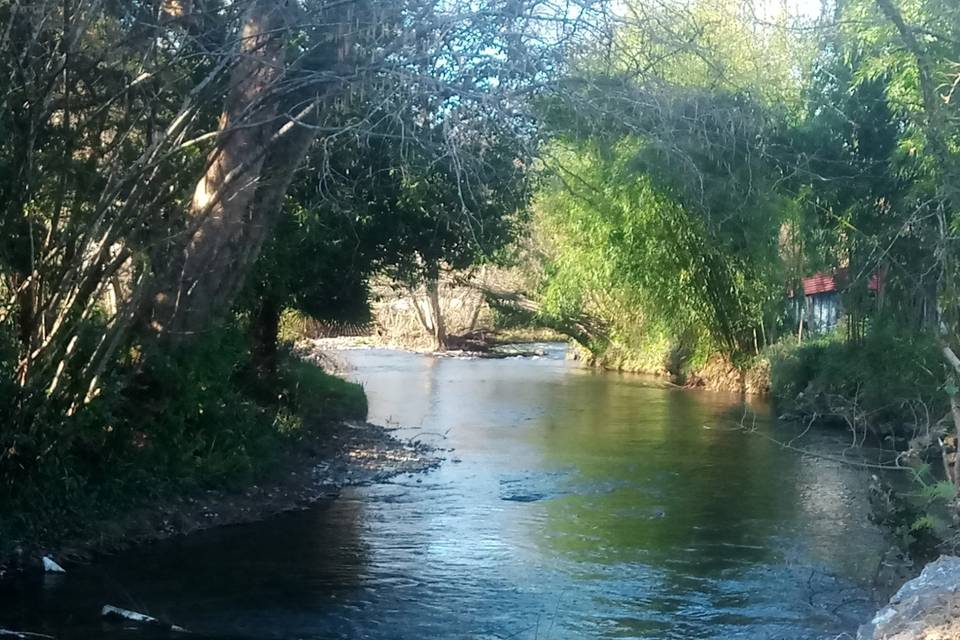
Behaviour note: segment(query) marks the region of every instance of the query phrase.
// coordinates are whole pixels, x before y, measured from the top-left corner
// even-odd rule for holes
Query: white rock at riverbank
[[[44,571],[48,573],[65,573],[65,570],[56,562],[47,556],[43,556],[42,560]]]
[[[905,583],[890,600],[888,605],[879,611],[870,622],[860,627],[857,636],[858,640],[960,640],[960,558],[952,556],[943,556],[937,560],[927,565],[920,576]]]

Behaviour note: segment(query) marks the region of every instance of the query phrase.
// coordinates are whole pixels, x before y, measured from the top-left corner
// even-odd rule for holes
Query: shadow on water
[[[283,627],[278,630],[276,620],[308,631],[311,622],[297,619],[303,612],[321,608],[336,610],[339,601],[361,589],[360,576],[367,552],[358,530],[361,506],[356,500],[331,501],[307,512],[283,515],[265,522],[200,532],[191,536],[144,547],[101,560],[91,565],[71,566],[65,576],[47,575],[32,583],[12,582],[0,585],[0,624],[45,632],[60,638],[138,638],[171,637],[167,632],[128,628],[99,621],[97,614],[105,603],[144,612],[201,633],[200,637],[221,638],[286,637]],[[317,632],[321,633],[344,623],[332,616]]]
[[[147,611],[217,638],[738,638],[790,640],[829,638],[851,630],[874,609],[868,585],[887,543],[867,521],[864,472],[791,451],[738,427],[746,408],[737,396],[679,391],[642,378],[587,371],[563,360],[562,348],[554,347],[547,358],[465,361],[379,351],[356,351],[343,354],[369,395],[372,421],[404,425],[400,434],[454,449],[448,462],[433,473],[354,490],[310,511],[256,524],[218,530],[126,553],[89,567],[75,567],[55,585],[0,585],[0,626],[18,625],[68,638],[145,637],[101,626],[95,614],[105,602]],[[777,433],[762,402],[752,404],[748,414],[759,431]],[[838,436],[818,433],[807,445],[831,452]]]

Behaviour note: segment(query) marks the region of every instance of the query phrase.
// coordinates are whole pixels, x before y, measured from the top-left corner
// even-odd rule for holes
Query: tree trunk
[[[485,298],[482,292],[482,288],[486,286],[487,282],[487,275],[486,266],[482,266],[480,272],[479,285],[481,289],[477,291],[476,302],[475,306],[471,312],[469,324],[467,329],[467,333],[472,333],[475,331],[483,306],[485,302]]]
[[[943,456],[945,471],[948,479],[960,489],[960,403],[957,393],[950,394],[951,413],[954,424],[954,435],[950,438],[945,438],[941,446],[944,448]],[[943,345],[942,352],[944,358],[956,377],[960,379],[960,359],[949,346]],[[948,442],[952,442],[952,458],[946,450]]]
[[[258,374],[263,377],[270,377],[277,372],[278,335],[282,310],[281,305],[270,296],[264,296],[251,320],[250,334],[251,338],[253,363]]]
[[[434,343],[434,347],[436,351],[446,351],[448,347],[448,337],[446,331],[445,324],[439,298],[439,278],[430,278],[426,285],[427,299],[429,306],[432,319],[432,336]]]
[[[467,333],[472,334],[476,329],[485,300],[481,292],[477,292],[476,301],[472,311],[470,315],[470,319],[467,328]]]
[[[268,151],[280,132],[276,109],[276,84],[283,76],[285,37],[289,7],[285,0],[256,0],[247,13],[229,90],[219,124],[218,143],[208,159],[206,172],[196,186],[190,212],[193,223],[191,233],[179,260],[174,265],[155,301],[153,324],[156,330],[175,339],[193,335],[207,328],[214,317],[228,308],[235,293],[235,286],[224,286],[239,273],[245,273],[257,252],[246,251],[250,238],[246,226],[259,224],[263,211],[254,206]]]

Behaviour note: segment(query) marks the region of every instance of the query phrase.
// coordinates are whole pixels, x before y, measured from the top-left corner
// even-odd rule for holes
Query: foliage
[[[955,242],[949,235],[957,228],[957,184],[960,177],[960,113],[955,95],[959,76],[956,61],[960,55],[957,3],[929,0],[902,2],[860,0],[846,4],[839,30],[840,44],[838,48],[850,68],[851,85],[856,89],[869,88],[881,94],[893,126],[887,167],[877,177],[899,187],[883,211],[877,225],[891,237],[883,242],[893,250],[888,263],[900,272],[901,301],[922,298],[926,303],[902,310],[931,324],[931,316],[938,315],[950,335],[946,340],[956,347],[958,299]],[[935,314],[928,310],[937,305],[943,313]]]
[[[824,419],[841,419],[851,423],[857,430],[866,429],[903,436],[933,426],[948,410],[947,396],[941,388],[942,372],[941,356],[935,340],[929,335],[903,332],[895,327],[877,326],[869,330],[861,343],[850,343],[838,335],[828,336],[798,344],[790,340],[773,347],[766,352],[771,362],[771,392],[782,409],[805,414],[817,414]]]
[[[2,532],[10,542],[32,535],[42,539],[57,539],[76,534],[87,523],[122,509],[199,488],[245,486],[271,470],[286,448],[316,426],[343,419],[363,419],[366,415],[366,400],[361,387],[322,372],[317,366],[285,356],[279,377],[266,384],[252,373],[248,342],[242,325],[235,323],[196,342],[191,349],[156,355],[133,353],[126,365],[87,409],[64,421],[55,407],[34,419],[49,431],[38,431],[36,444],[19,439],[14,446],[24,448],[19,457],[9,458],[20,470],[3,469],[4,484],[0,488],[0,512],[5,513]],[[33,466],[18,461],[42,444],[45,449]]]
[[[780,229],[792,214],[790,198],[777,188],[783,177],[779,155],[786,129],[801,117],[803,66],[812,49],[807,39],[790,35],[787,15],[759,25],[741,2],[626,3],[627,19],[613,35],[609,50],[579,58],[567,82],[568,99],[544,100],[540,107],[551,140],[543,159],[551,175],[536,198],[536,231],[543,239],[546,266],[540,296],[548,313],[563,318],[586,312],[608,328],[607,335],[587,346],[604,365],[680,374],[705,363],[713,352],[738,357],[773,341],[782,324],[785,271],[780,254]]]
[[[911,560],[923,562],[935,559],[944,548],[944,543],[952,536],[949,511],[955,489],[951,483],[937,482],[932,479],[928,465],[921,465],[913,475],[912,481],[891,483],[872,475],[870,488],[871,520],[890,530],[897,545],[906,552]]]
[[[654,2],[625,2],[625,10],[629,17],[616,35],[617,67],[638,76],[649,75],[657,77],[674,86],[749,93],[762,103],[783,105],[797,116],[802,109],[801,89],[807,64],[813,53],[813,41],[803,33],[810,27],[809,18],[737,0],[696,0],[692,2],[676,2],[660,0]],[[756,13],[764,10],[770,13],[762,17]]]
[[[310,422],[339,420],[343,419],[364,420],[367,415],[367,400],[361,386],[326,373],[317,366],[294,357],[287,357],[279,373],[279,383],[281,387],[283,404],[290,407],[304,420]]]
[[[43,0],[0,5],[0,69],[7,80],[0,92],[0,322],[11,325],[17,351],[11,378],[17,386],[17,418],[3,425],[3,439],[30,435],[35,406],[58,411],[65,417],[91,410],[95,396],[112,394],[105,381],[119,380],[130,350],[158,357],[233,320],[232,310],[279,218],[286,221],[260,274],[261,292],[275,287],[283,305],[355,314],[365,307],[364,279],[382,244],[391,245],[392,263],[420,264],[412,241],[450,262],[466,263],[505,240],[505,228],[488,211],[514,211],[523,203],[500,206],[515,193],[507,185],[520,168],[518,148],[534,142],[530,122],[515,96],[530,92],[538,70],[562,60],[570,29],[559,24],[546,39],[541,17],[526,13],[526,3],[362,0],[358,2],[243,0],[236,2],[97,2],[90,5]],[[358,218],[378,235],[356,270],[337,271],[352,248],[351,225]],[[351,168],[344,186],[329,190],[330,209],[304,194],[330,177],[335,182]],[[288,200],[290,217],[278,215],[307,154],[313,171]],[[394,217],[389,205],[409,203],[407,217]],[[241,313],[256,316],[249,299],[239,305]],[[364,179],[377,176],[366,192]],[[363,199],[374,192],[375,207]]]
[[[435,156],[433,148],[445,145],[443,125],[428,126],[390,121],[369,138],[348,138],[331,150],[325,140],[309,157],[306,169],[293,186],[280,220],[259,259],[240,304],[253,310],[254,319],[267,310],[275,323],[282,308],[294,309],[320,321],[359,322],[368,321],[368,280],[374,273],[386,273],[412,288],[427,280],[437,281],[441,268],[463,270],[494,258],[516,235],[522,223],[529,176],[521,140],[503,127],[488,126],[482,139],[459,139],[456,154]],[[398,147],[393,141],[403,128],[415,131],[420,145],[412,148]],[[266,327],[266,338],[275,338],[276,328]],[[460,131],[457,136],[470,137],[469,131]]]
[[[599,355],[612,345],[626,345],[628,350],[651,354],[639,358],[660,370],[668,353],[683,354],[686,361],[696,353],[702,361],[715,348],[729,353],[752,347],[762,324],[770,327],[779,310],[781,292],[776,275],[776,219],[744,210],[749,222],[731,213],[719,225],[697,205],[686,204],[684,198],[644,169],[647,143],[629,137],[609,146],[591,143],[554,145],[551,157],[562,173],[549,188],[541,192],[536,203],[537,231],[544,238],[550,258],[541,294],[547,312],[561,317],[586,309],[609,323],[609,345],[590,345]]]

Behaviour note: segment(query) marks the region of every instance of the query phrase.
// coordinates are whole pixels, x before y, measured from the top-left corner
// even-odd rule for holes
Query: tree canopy
[[[248,393],[249,378],[278,379],[276,339],[280,312],[290,308],[319,319],[360,319],[368,312],[370,278],[380,274],[428,292],[436,341],[443,341],[437,294],[439,275],[525,252],[531,290],[511,293],[550,326],[592,327],[574,334],[597,357],[643,369],[676,370],[718,354],[730,360],[746,359],[803,330],[801,279],[818,271],[848,274],[842,295],[852,345],[881,324],[937,341],[949,358],[944,389],[957,389],[960,305],[956,251],[960,201],[960,9],[953,0],[836,0],[816,16],[793,15],[775,3],[744,0],[469,0],[135,0],[41,0],[0,3],[0,390],[0,484],[10,496],[19,481],[40,476],[46,460],[76,461],[104,442],[133,457],[137,444],[171,431],[170,423],[136,424],[136,404],[153,392],[171,402],[190,397],[177,434],[202,432],[201,414],[234,419],[225,407],[258,405],[283,393]],[[184,392],[192,371],[209,391]],[[217,367],[196,361],[199,353],[223,356]]]

